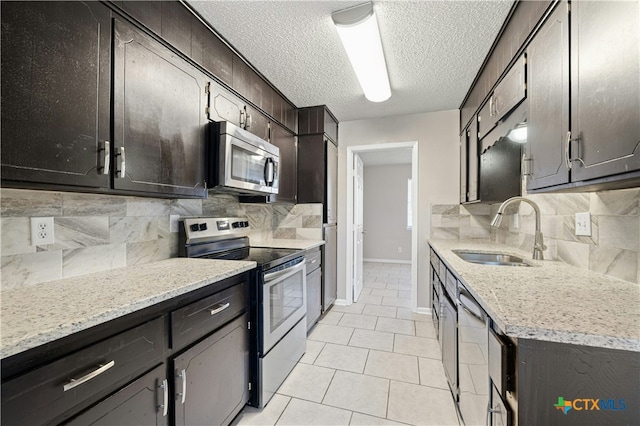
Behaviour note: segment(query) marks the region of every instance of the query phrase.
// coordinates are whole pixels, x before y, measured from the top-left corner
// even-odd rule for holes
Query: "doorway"
[[[362,228],[362,214],[364,201],[362,194],[362,166],[366,167],[368,163],[379,165],[390,164],[400,164],[396,161],[405,161],[411,163],[411,186],[410,193],[411,201],[410,216],[417,219],[418,199],[418,142],[401,142],[393,143],[353,146],[347,147],[347,196],[346,247],[346,281],[347,285],[346,300],[347,304],[355,303],[362,288],[362,265],[363,261],[362,250],[362,238],[366,229]],[[413,220],[411,228],[411,311],[417,311],[417,268],[418,238],[419,232],[417,220]]]

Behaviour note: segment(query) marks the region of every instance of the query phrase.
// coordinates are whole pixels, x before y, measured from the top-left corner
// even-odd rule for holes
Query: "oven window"
[[[303,281],[302,272],[299,272],[273,285],[269,289],[270,295],[269,299],[270,307],[270,331],[272,333],[288,318],[303,306]]]
[[[264,184],[264,170],[265,156],[251,152],[232,144],[231,174],[233,179],[256,184]]]

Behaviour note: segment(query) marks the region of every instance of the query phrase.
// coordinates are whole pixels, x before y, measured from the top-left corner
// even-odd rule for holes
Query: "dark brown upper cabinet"
[[[475,118],[464,131],[460,137],[461,151],[461,191],[460,195],[462,203],[479,201],[478,195],[479,183],[479,157],[478,124]]]
[[[297,147],[298,145],[296,136],[285,128],[275,123],[271,123],[271,135],[270,142],[279,148],[280,152],[279,159],[279,184],[278,193],[275,197],[276,202],[297,203],[297,154],[298,156]]]
[[[21,186],[32,186],[36,184],[107,189],[110,183],[109,171],[111,58],[110,25],[111,12],[105,5],[95,2],[1,2],[2,31],[1,35],[2,137],[2,183]]]
[[[599,190],[639,186],[640,182],[640,59],[640,5],[636,2],[572,2],[570,12],[566,2],[561,2],[528,47],[529,87],[528,151],[529,173],[527,188],[532,191],[569,190]]]
[[[582,181],[640,170],[640,48],[640,2],[592,2],[578,1],[571,3],[571,110],[570,160],[572,181]]]
[[[116,19],[114,23],[114,143],[115,151],[114,166],[115,170],[114,188],[131,191],[146,192],[169,196],[206,197],[204,150],[207,97],[206,91],[207,77],[162,44],[131,25]]]
[[[298,111],[298,135],[323,133],[333,141],[337,146],[338,142],[338,121],[328,109],[324,106],[318,106],[314,107],[310,107],[300,108]]]
[[[479,127],[478,134],[480,140],[497,125],[498,121],[504,117],[526,97],[525,74],[525,67],[526,61],[523,54],[497,86],[478,114],[478,123]]]
[[[569,127],[569,18],[566,0],[556,8],[527,48],[528,113],[527,128],[528,138],[526,160],[528,170],[527,189],[529,190],[567,183],[569,179],[566,154],[564,150],[564,143]]]

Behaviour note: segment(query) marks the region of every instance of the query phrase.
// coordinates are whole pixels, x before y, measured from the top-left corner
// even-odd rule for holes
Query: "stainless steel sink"
[[[528,267],[532,265],[527,263],[521,258],[517,256],[501,253],[496,253],[478,252],[462,250],[453,250],[454,253],[462,259],[468,262],[486,265],[509,266],[519,266]]]

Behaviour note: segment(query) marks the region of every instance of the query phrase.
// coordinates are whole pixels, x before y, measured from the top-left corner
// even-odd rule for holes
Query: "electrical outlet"
[[[398,253],[402,253],[402,247],[398,247],[397,250]]]
[[[575,213],[575,236],[591,236],[592,233],[591,228],[591,221],[590,212],[584,212],[580,213]]]
[[[55,240],[54,235],[54,217],[32,217],[30,221],[31,223],[31,246],[41,245],[54,244]]]

